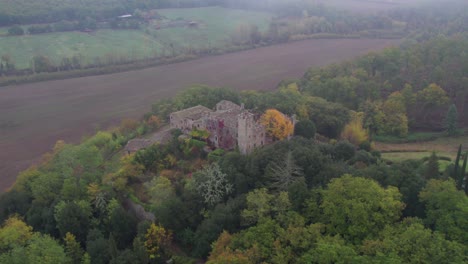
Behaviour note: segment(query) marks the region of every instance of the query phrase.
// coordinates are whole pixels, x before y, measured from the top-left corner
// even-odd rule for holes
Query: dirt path
[[[281,80],[287,78],[299,78],[309,66],[321,66],[347,59],[389,46],[399,44],[399,40],[334,39],[336,40],[309,40],[251,50],[140,70],[114,74],[45,82],[16,86],[0,87],[0,190],[5,189],[13,183],[17,173],[30,165],[51,148],[58,139],[76,143],[85,135],[90,135],[98,129],[103,129],[118,122],[125,117],[138,117],[150,109],[150,104],[159,99],[173,96],[179,91],[193,84],[203,84],[229,87],[237,90],[248,89],[264,90],[274,89]]]

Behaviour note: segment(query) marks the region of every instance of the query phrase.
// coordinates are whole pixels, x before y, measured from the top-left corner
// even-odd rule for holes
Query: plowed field
[[[283,78],[300,78],[309,66],[321,66],[341,61],[392,45],[398,45],[400,40],[356,39],[335,39],[333,40],[309,40],[210,57],[135,71],[106,75],[36,83],[16,86],[0,87],[0,190],[5,189],[13,183],[18,172],[39,160],[40,156],[51,149],[56,141],[60,139],[70,142],[76,143],[84,136],[117,123],[124,117],[138,117],[150,109],[150,104],[159,99],[169,97],[193,84],[203,84],[228,87],[238,90],[247,89],[265,90],[274,89]]]

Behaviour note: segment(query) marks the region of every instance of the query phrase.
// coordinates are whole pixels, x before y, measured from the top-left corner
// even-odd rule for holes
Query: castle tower
[[[246,111],[242,111],[238,116],[237,142],[238,143],[239,151],[243,154],[247,154],[253,151],[257,147],[265,145],[265,131],[262,125],[255,120],[255,115]]]

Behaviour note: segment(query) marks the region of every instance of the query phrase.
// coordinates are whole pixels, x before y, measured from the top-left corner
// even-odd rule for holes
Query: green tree
[[[375,135],[381,133],[384,126],[385,115],[382,109],[382,102],[370,101],[369,100],[361,104],[360,111],[364,112],[363,125],[364,128],[368,129],[371,138]]]
[[[305,253],[297,262],[302,264],[311,263],[327,264],[342,263],[342,264],[349,263],[360,263],[359,258],[357,253],[352,246],[346,244],[344,240],[338,236],[331,237],[329,236],[318,240],[314,248]]]
[[[70,260],[69,264],[81,264],[84,256],[84,251],[81,247],[81,245],[77,242],[75,237],[74,235],[70,233],[66,233],[64,240],[65,244],[65,250],[66,254]]]
[[[382,105],[382,110],[384,114],[384,119],[382,123],[382,128],[381,130],[384,134],[405,137],[408,132],[408,119],[407,117],[405,103],[403,95],[399,92],[393,92]]]
[[[308,120],[301,120],[303,121],[299,121],[295,126],[294,133],[296,136],[301,136],[308,139],[314,138],[316,132],[316,128],[314,123],[312,121]]]
[[[445,127],[447,131],[448,134],[452,136],[458,133],[458,115],[456,107],[453,103],[449,108],[446,116],[445,123]]]
[[[29,226],[16,216],[13,216],[7,219],[0,230],[0,253],[8,251],[17,246],[24,246],[31,238],[33,234],[32,231],[32,227]]]
[[[366,240],[361,247],[361,249],[369,263],[459,263],[463,263],[466,259],[464,246],[456,242],[446,240],[443,235],[437,232],[433,232],[429,229],[424,228],[420,220],[416,218],[408,218],[395,226],[391,225],[385,227],[380,234],[378,240]]]
[[[268,218],[277,218],[280,216],[284,216],[286,212],[290,210],[292,206],[289,200],[288,194],[286,192],[282,192],[276,195],[270,194],[268,193],[267,189],[263,188],[254,190],[247,194],[246,201],[247,204],[245,209],[241,212],[242,220],[243,225],[252,225],[261,221]]]
[[[56,241],[47,235],[43,235],[38,233],[35,233],[24,247],[15,247],[10,251],[6,253],[0,255],[0,263],[17,264],[25,264],[42,263],[47,264],[66,263],[70,262],[64,251],[63,247]]]
[[[429,158],[425,167],[424,175],[425,179],[429,180],[432,179],[438,179],[440,175],[439,170],[439,164],[437,154],[436,156],[435,152],[432,152],[431,156]]]
[[[91,229],[87,236],[86,247],[87,255],[88,253],[93,263],[102,264],[107,263],[110,258],[109,243],[107,239],[105,239],[101,231],[97,229]]]
[[[426,213],[425,224],[435,230],[445,234],[447,238],[464,244],[468,244],[468,196],[462,191],[457,190],[454,181],[450,179],[446,181],[438,180],[430,180],[425,187],[420,193],[419,197],[426,207]]]
[[[385,189],[378,185],[375,181],[367,179],[345,175],[340,178],[334,179],[329,183],[327,189],[322,191],[322,200],[320,207],[323,212],[323,221],[328,227],[331,234],[337,234],[341,235],[348,241],[355,243],[367,238],[375,237],[387,224],[395,223],[400,217],[404,204],[400,201],[401,195],[396,187],[389,187]]]
[[[62,201],[55,206],[55,212],[54,216],[57,223],[57,228],[60,232],[63,238],[68,233],[76,234],[76,239],[83,244],[86,240],[87,233],[91,223],[92,210],[90,205],[87,201],[71,202],[66,202]]]

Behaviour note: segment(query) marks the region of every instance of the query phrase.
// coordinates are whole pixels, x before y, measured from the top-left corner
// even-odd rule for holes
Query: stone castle
[[[230,101],[223,100],[216,104],[216,111],[200,105],[176,112],[170,114],[170,127],[180,129],[183,133],[187,134],[194,129],[207,130],[210,134],[208,141],[215,147],[229,150],[238,147],[240,152],[244,154],[250,153],[257,147],[265,145],[267,140],[264,126],[259,123],[260,116],[244,109],[243,105],[240,106]]]

